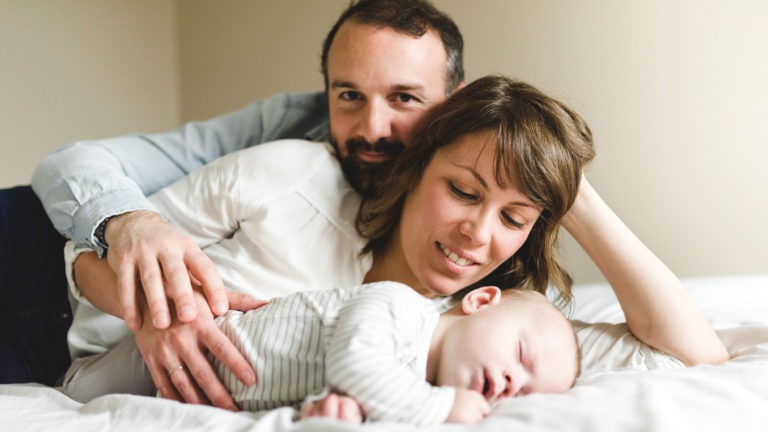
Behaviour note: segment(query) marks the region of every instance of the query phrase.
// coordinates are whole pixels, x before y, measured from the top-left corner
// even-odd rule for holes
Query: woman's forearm
[[[652,253],[631,231],[606,204],[585,179],[576,202],[562,223],[596,264],[614,291],[625,314],[628,327],[633,334],[644,342],[677,357],[689,365],[700,363],[716,363],[726,360],[729,356],[720,340],[690,294],[671,270]]]

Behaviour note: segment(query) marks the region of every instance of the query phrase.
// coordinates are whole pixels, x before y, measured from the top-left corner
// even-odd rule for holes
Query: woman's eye
[[[509,226],[512,226],[518,229],[522,229],[524,225],[524,223],[522,223],[516,220],[508,214],[506,212],[502,212],[502,218],[504,223]]]
[[[461,189],[453,183],[449,181],[449,185],[451,192],[459,198],[463,200],[472,201],[476,200],[477,197],[474,195]]]

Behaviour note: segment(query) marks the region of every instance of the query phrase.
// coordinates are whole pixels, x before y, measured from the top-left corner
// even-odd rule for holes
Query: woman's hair
[[[471,286],[494,285],[504,288],[523,288],[545,293],[550,283],[556,287],[563,301],[570,302],[572,279],[557,258],[557,239],[560,221],[575,201],[584,167],[595,156],[591,131],[583,119],[568,107],[527,84],[500,76],[487,76],[471,83],[431,110],[418,126],[411,144],[397,160],[390,176],[376,195],[362,203],[356,223],[359,234],[369,240],[363,252],[382,253],[388,246],[399,224],[405,199],[412,189],[416,187],[431,159],[440,148],[451,145],[464,135],[480,132],[490,132],[496,135],[497,143],[494,161],[495,180],[502,188],[514,184],[542,210],[527,240],[515,254],[487,276]],[[465,289],[455,295],[464,295]]]

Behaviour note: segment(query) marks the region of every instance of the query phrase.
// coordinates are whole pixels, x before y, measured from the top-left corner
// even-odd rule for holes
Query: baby
[[[572,387],[580,371],[580,356],[575,333],[569,321],[542,294],[527,290],[501,290],[496,287],[481,287],[467,293],[458,305],[440,315],[433,301],[425,298],[406,285],[393,282],[378,282],[350,288],[303,292],[272,300],[265,306],[245,313],[233,311],[218,319],[218,324],[260,372],[258,384],[246,387],[224,366],[213,360],[218,374],[242,409],[256,411],[311,402],[329,391],[355,399],[367,420],[382,420],[424,425],[448,422],[477,422],[490,412],[489,404],[499,399],[535,393],[565,392]]]

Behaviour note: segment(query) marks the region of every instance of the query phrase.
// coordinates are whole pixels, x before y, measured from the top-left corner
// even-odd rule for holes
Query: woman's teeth
[[[439,246],[444,255],[450,259],[451,261],[460,266],[467,266],[473,263],[470,260],[460,257],[451,251],[441,244]]]

